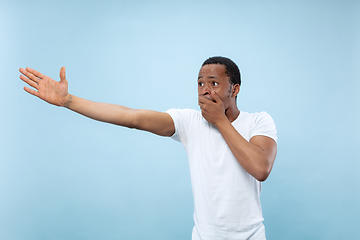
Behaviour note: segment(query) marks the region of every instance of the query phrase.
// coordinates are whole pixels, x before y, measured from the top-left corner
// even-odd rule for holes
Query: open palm
[[[37,71],[30,68],[25,69],[21,68],[19,70],[23,75],[20,76],[20,79],[27,83],[30,86],[35,89],[31,89],[27,87],[24,87],[24,90],[33,95],[38,97],[43,100],[51,104],[58,106],[64,106],[65,102],[65,99],[68,94],[68,83],[65,77],[65,67],[60,68],[60,82],[56,81],[45,75]]]

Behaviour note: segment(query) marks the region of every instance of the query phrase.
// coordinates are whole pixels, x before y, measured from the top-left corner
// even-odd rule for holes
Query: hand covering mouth
[[[212,96],[210,95],[204,95],[202,96],[214,102],[216,102]]]

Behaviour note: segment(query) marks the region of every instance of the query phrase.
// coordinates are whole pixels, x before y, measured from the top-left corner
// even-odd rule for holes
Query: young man
[[[199,71],[198,80],[198,103],[202,112],[188,109],[171,109],[166,112],[161,112],[131,109],[123,106],[94,102],[77,97],[68,93],[68,83],[65,77],[65,67],[60,69],[60,83],[39,72],[29,68],[24,69],[20,68],[21,79],[35,89],[23,88],[28,92],[51,104],[65,107],[93,119],[131,128],[148,131],[158,135],[171,137],[176,140],[181,142],[186,149],[189,161],[194,202],[194,220],[195,224],[192,235],[193,240],[251,239],[256,240],[265,239],[265,232],[260,201],[261,182],[266,180],[270,173],[276,156],[277,148],[276,127],[271,117],[265,112],[251,114],[244,112],[240,112],[236,104],[236,97],[239,92],[241,81],[239,69],[234,62],[227,58],[221,57],[214,57],[206,60]]]

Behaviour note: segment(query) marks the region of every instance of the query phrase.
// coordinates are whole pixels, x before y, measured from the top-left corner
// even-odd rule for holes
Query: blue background
[[[360,161],[359,147],[360,143],[360,1],[127,1],[86,1],[82,0],[62,1],[0,1],[0,79],[1,83],[0,106],[0,239],[8,240],[25,239],[190,239],[193,225],[192,214],[192,195],[186,154],[181,144],[170,139],[94,121],[65,109],[52,106],[22,91],[24,84],[19,78],[18,68],[29,66],[57,80],[60,67],[66,66],[70,93],[95,101],[115,103],[130,107],[164,111],[170,108],[198,108],[196,80],[202,62],[208,57],[218,55],[230,57],[239,65],[243,81],[238,101],[240,110],[250,112],[266,111],[274,118],[278,131],[278,155],[271,175],[263,185],[262,205],[268,239],[348,239],[359,239],[360,191],[359,175]]]

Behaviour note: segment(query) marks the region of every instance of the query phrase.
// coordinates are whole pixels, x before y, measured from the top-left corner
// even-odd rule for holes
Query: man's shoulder
[[[273,118],[266,112],[264,111],[260,112],[256,112],[252,113],[245,112],[241,112],[239,118],[235,123],[235,125],[239,126],[244,125],[249,126],[249,128],[253,128],[257,126],[266,125],[275,125]]]
[[[200,113],[200,111],[193,109],[186,108],[182,109],[178,108],[173,108],[168,110],[165,112],[172,111],[173,111],[185,113],[189,113],[193,114],[196,113]]]
[[[207,126],[209,124],[203,117],[201,112],[197,110],[191,109],[168,109],[170,110],[166,111],[172,118],[177,129],[178,128],[185,128],[183,129],[195,128],[203,126]]]
[[[271,116],[266,112],[265,111],[259,112],[250,113],[241,111],[240,113],[240,117],[239,119],[245,120],[249,120],[258,121],[260,119],[267,118],[271,118]]]
[[[184,108],[186,109],[180,109],[175,108],[165,111],[173,118],[190,118],[202,116],[200,111],[199,111],[192,109]]]

